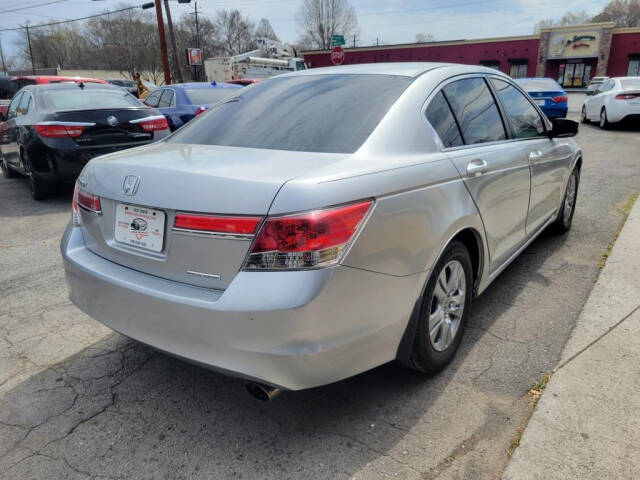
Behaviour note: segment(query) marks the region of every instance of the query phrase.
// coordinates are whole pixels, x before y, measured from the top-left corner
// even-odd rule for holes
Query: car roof
[[[392,75],[412,77],[416,77],[426,72],[439,68],[454,68],[467,67],[469,72],[476,72],[497,73],[497,70],[486,67],[474,65],[466,65],[451,63],[425,62],[389,62],[387,63],[357,64],[331,67],[323,67],[301,70],[281,75],[278,77],[329,74],[369,74]]]
[[[194,89],[219,88],[229,88],[233,89],[242,88],[241,86],[233,84],[220,82],[214,82],[210,83],[206,82],[193,82],[189,83],[174,84],[162,86],[165,87],[174,87]]]
[[[84,89],[100,89],[113,90],[117,89],[121,91],[123,90],[119,87],[111,84],[93,83],[88,82],[86,83],[80,82],[78,83],[70,81],[64,81],[57,83],[28,85],[22,88],[22,90],[42,91],[59,90],[76,90],[81,88],[79,83],[82,83]]]
[[[75,82],[80,81],[90,83],[95,83],[106,84],[105,80],[100,79],[96,78],[75,76],[66,76],[44,75],[23,75],[11,78],[14,80],[25,79],[36,80],[45,80],[51,82],[51,81],[64,82],[74,81]]]

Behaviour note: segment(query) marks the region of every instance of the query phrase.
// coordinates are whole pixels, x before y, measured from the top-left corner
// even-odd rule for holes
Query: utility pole
[[[198,14],[199,10],[198,12],[197,0],[194,4],[195,11],[191,13],[195,15],[196,37],[196,48],[200,49],[200,34]],[[195,64],[194,67],[194,80],[197,81],[199,80],[199,72],[198,68]],[[201,51],[201,53],[201,59],[203,56]]]
[[[28,41],[28,45],[30,54],[30,58],[31,62],[32,70],[33,75],[36,75],[35,64],[33,54],[32,46],[30,37],[29,26],[29,21],[27,21],[26,26],[26,32]]]
[[[155,0],[155,5],[157,20],[159,37],[161,49],[161,53],[164,76],[164,80],[166,85],[171,85],[171,78],[168,59],[163,17],[162,12],[162,8],[160,0]]]
[[[0,40],[0,57],[2,64],[2,70],[5,75],[8,75],[8,73],[6,69],[5,61],[3,53],[2,44]]]
[[[353,38],[353,48],[357,47],[356,46],[356,36],[354,33]]]
[[[196,33],[196,48],[200,49],[200,33],[198,15],[198,9],[197,2],[198,1],[194,2],[195,6],[195,10],[194,15],[195,13]],[[199,70],[197,66],[196,67],[196,80],[200,80]],[[202,57],[202,51],[201,53],[201,59]]]
[[[164,0],[165,8],[167,16],[168,25],[172,47],[173,58],[179,82],[182,83],[184,82],[178,56],[173,25],[170,11],[169,2],[168,0]]]

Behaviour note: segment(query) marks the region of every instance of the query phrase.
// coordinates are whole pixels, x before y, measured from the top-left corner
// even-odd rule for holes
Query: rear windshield
[[[197,89],[186,89],[185,92],[193,104],[213,104],[235,93],[240,89],[237,88],[201,88]]]
[[[216,145],[298,151],[338,153],[353,153],[362,145],[389,109],[413,79],[404,76],[347,74],[307,75],[271,79],[237,91],[236,96],[217,106],[176,132],[168,141],[173,143]]]
[[[112,89],[82,89],[78,87],[74,89],[62,89],[45,91],[41,93],[42,98],[50,109],[60,111],[105,109],[139,107],[141,106],[140,102],[134,97],[124,90],[115,87]]]
[[[531,80],[518,81],[523,89],[530,91],[562,91],[561,87],[552,79],[537,79]]]
[[[640,76],[639,78],[629,79],[624,79],[619,82],[621,82],[621,86],[623,90],[634,89],[640,89]]]

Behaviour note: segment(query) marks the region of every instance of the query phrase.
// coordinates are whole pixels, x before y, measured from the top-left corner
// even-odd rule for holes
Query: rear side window
[[[144,103],[152,107],[157,107],[160,97],[162,90],[157,90],[153,92],[145,99]]]
[[[32,103],[32,98],[30,93],[26,92],[24,92],[17,110],[18,115],[24,115],[28,113],[31,107]]]
[[[448,104],[441,90],[431,101],[426,111],[427,118],[438,134],[444,146],[447,147],[461,146],[463,143],[458,127]]]
[[[87,110],[139,107],[141,103],[127,92],[117,87],[92,89],[87,88],[81,89],[80,87],[71,89],[54,89],[42,92],[42,98],[49,108],[56,111]]]
[[[476,77],[455,81],[445,86],[443,90],[461,129],[466,144],[473,144],[497,141],[506,139],[506,133],[499,112],[492,95],[483,78]]]
[[[281,150],[336,153],[353,153],[362,145],[413,79],[402,76],[370,74],[314,74],[286,77],[276,77],[239,91],[239,95],[219,104],[177,131],[167,142],[174,143],[216,145]]]
[[[158,107],[170,107],[173,99],[174,93],[172,89],[165,89],[162,93],[160,100],[158,104]]]
[[[24,94],[25,93],[21,92],[14,97],[10,103],[7,110],[7,119],[14,118],[17,114],[18,107],[20,103],[21,99]]]
[[[526,138],[537,137],[543,135],[545,130],[542,119],[534,107],[521,92],[507,82],[497,79],[491,79],[494,86],[503,105],[512,128],[515,138]]]

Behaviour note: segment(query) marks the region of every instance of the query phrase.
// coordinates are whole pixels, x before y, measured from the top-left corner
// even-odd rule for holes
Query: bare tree
[[[255,40],[253,36],[254,26],[252,22],[247,18],[243,17],[240,11],[236,9],[230,10],[221,10],[217,12],[214,24],[218,35],[218,42],[222,49],[222,54],[230,56],[236,55],[256,48]]]
[[[358,24],[355,9],[345,0],[304,0],[296,16],[301,32],[298,43],[301,48],[309,49],[313,48],[324,49],[330,48],[332,34],[342,34],[346,39],[358,34]]]
[[[422,43],[433,42],[435,39],[433,35],[429,33],[425,34],[423,33],[420,33],[416,34],[415,39],[416,43]]]
[[[592,21],[597,22],[614,21],[617,27],[636,27],[640,26],[640,0],[613,0],[607,4],[601,13],[593,17]]]
[[[278,37],[275,33],[270,23],[267,18],[262,18],[258,23],[255,30],[254,35],[255,38],[266,38],[272,40],[279,41]]]
[[[590,22],[591,18],[586,11],[571,12],[567,11],[559,20],[549,19],[545,19],[537,22],[534,27],[534,33],[539,33],[542,28],[545,28],[557,26],[565,26],[576,25]]]

